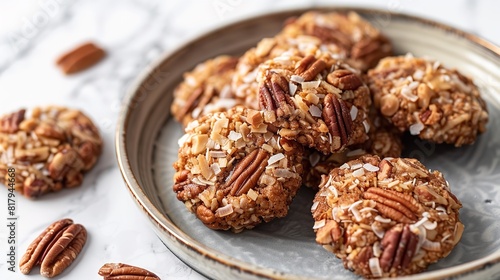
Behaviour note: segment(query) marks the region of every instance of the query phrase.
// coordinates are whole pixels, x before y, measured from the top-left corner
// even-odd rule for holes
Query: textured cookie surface
[[[50,106],[46,107],[35,108],[28,112],[23,109],[0,118],[0,176],[5,179],[6,186],[8,179],[7,168],[14,168],[16,175],[16,189],[28,198],[35,198],[49,192],[58,191],[63,188],[70,188],[78,186],[82,183],[84,173],[94,166],[101,152],[102,146],[102,140],[96,127],[89,118],[80,111],[63,107]]]
[[[242,103],[241,100],[236,99],[231,88],[231,81],[238,58],[230,56],[222,55],[199,64],[191,71],[184,74],[184,81],[174,90],[174,99],[171,106],[172,115],[185,126],[191,121],[209,113],[224,111]]]
[[[259,83],[259,101],[260,109],[264,111],[264,122],[269,123],[278,128],[278,134],[287,139],[293,139],[304,145],[315,149],[325,154],[341,152],[347,147],[365,142],[368,138],[370,127],[367,119],[371,101],[369,90],[353,68],[343,62],[335,60],[329,54],[325,53],[318,56],[309,55],[304,57],[283,55],[267,61],[260,66],[257,75],[257,79]]]
[[[392,277],[413,274],[426,269],[428,265],[448,255],[460,239],[464,228],[458,217],[461,203],[451,192],[441,173],[437,171],[430,172],[418,160],[403,158],[387,158],[382,160],[375,156],[364,156],[359,159],[351,161],[331,171],[328,176],[324,176],[311,209],[315,222],[316,241],[343,261],[346,268],[367,278]]]
[[[301,184],[303,148],[298,143],[281,138],[267,125],[263,123],[263,113],[241,107],[237,107],[227,112],[210,114],[189,124],[186,129],[186,133],[179,141],[180,146],[178,160],[173,164],[176,171],[173,188],[180,200],[209,228],[216,229],[231,230],[237,232],[247,228],[251,228],[262,222],[285,216],[288,212],[288,207]]]
[[[409,56],[393,57],[382,59],[377,67],[369,71],[368,75],[369,85],[373,95],[375,105],[390,122],[401,131],[408,131],[413,135],[418,135],[420,138],[438,143],[446,143],[460,146],[473,143],[478,134],[485,131],[488,118],[487,108],[477,88],[470,79],[464,76],[457,71],[445,68],[438,62]]]

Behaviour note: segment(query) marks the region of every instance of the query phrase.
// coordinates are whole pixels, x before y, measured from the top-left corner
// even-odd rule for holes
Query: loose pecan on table
[[[323,107],[322,116],[332,136],[332,145],[336,150],[342,146],[346,145],[349,141],[350,136],[352,132],[352,121],[349,110],[346,103],[332,94],[327,94],[324,99],[323,103]]]
[[[65,74],[71,74],[79,72],[84,70],[94,65],[100,61],[105,55],[105,51],[101,48],[92,42],[88,42],[77,47],[66,53],[62,55],[56,60],[56,64],[60,67]]]
[[[236,196],[247,193],[249,189],[257,183],[261,175],[265,170],[269,156],[268,152],[262,149],[256,149],[242,159],[235,167],[233,172],[230,178],[227,182],[225,186],[230,189],[230,194]]]
[[[302,59],[298,64],[295,69],[295,74],[299,75],[300,76],[305,80],[303,81],[309,81],[315,78],[317,74],[324,70],[327,66],[326,62],[321,59],[316,59],[313,55],[309,55]]]
[[[53,277],[63,272],[76,258],[81,251],[86,241],[87,237],[86,229],[81,224],[74,224],[71,219],[63,219],[53,223],[42,232],[29,246],[26,252],[22,257],[20,261],[20,271],[24,274],[29,274],[33,267],[37,265],[41,265],[40,274],[45,277]]]
[[[268,76],[264,82],[260,85],[259,94],[259,100],[261,109],[272,111],[276,111],[278,116],[287,116],[291,114],[293,109],[293,102],[290,98],[288,81],[282,76],[276,73],[272,72]]]
[[[118,263],[106,263],[99,269],[98,274],[104,277],[104,280],[160,280],[160,278],[155,274],[145,269],[138,267],[126,264]]]

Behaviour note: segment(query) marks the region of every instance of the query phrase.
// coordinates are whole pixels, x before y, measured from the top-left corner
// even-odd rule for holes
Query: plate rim
[[[394,12],[377,8],[366,8],[354,6],[336,5],[321,6],[306,7],[283,9],[265,13],[255,14],[221,24],[202,33],[185,40],[176,47],[163,53],[143,70],[132,83],[123,99],[115,132],[115,153],[120,171],[126,186],[136,204],[153,224],[155,232],[158,236],[158,229],[166,233],[184,248],[218,264],[241,273],[260,278],[301,279],[301,276],[289,274],[242,261],[226,255],[220,254],[187,235],[170,220],[166,218],[147,196],[133,173],[127,152],[126,131],[133,109],[130,105],[140,91],[141,87],[162,64],[179,52],[188,47],[205,40],[230,27],[234,28],[239,25],[244,25],[251,21],[264,18],[293,13],[300,14],[309,11],[338,11],[343,12],[347,11],[394,16],[404,20],[411,21],[452,33],[469,41],[496,56],[500,58],[500,47],[481,37],[440,22],[401,12]],[[401,277],[401,279],[439,279],[443,277],[462,276],[493,267],[500,263],[500,250],[482,258],[453,267]],[[178,257],[193,269],[206,276],[205,273],[182,258],[162,240],[165,245]]]

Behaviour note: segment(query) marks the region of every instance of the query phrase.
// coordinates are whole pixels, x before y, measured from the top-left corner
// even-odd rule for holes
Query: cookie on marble
[[[15,189],[27,197],[34,198],[50,192],[55,192],[65,188],[72,188],[82,184],[84,173],[94,166],[102,150],[102,141],[98,129],[90,119],[79,110],[54,106],[36,107],[28,112],[24,109],[0,117],[0,176],[4,179],[7,186],[10,178],[7,170],[14,168],[15,172]]]
[[[459,219],[460,202],[452,193],[442,174],[438,171],[430,171],[417,160],[408,158],[391,158],[381,159],[376,156],[364,156],[359,159],[350,161],[338,168],[333,169],[322,181],[311,210],[315,221],[314,228],[316,235],[316,241],[343,261],[345,268],[367,278],[394,277],[413,274],[423,271],[431,264],[448,255],[461,238],[464,226]]]
[[[380,59],[392,55],[392,43],[380,31],[355,12],[341,13],[337,12],[325,13],[313,11],[306,13],[295,19],[289,19],[280,34],[281,35],[290,38],[296,38],[302,36],[310,36],[321,39],[321,49],[326,52],[332,53],[338,59],[344,60],[352,66],[364,71],[375,66]]]
[[[229,230],[236,232],[252,228],[261,223],[287,215],[289,206],[301,184],[303,147],[294,141],[284,139],[278,136],[272,127],[263,123],[263,112],[240,107],[236,107],[226,112],[214,113],[189,123],[185,130],[185,134],[179,141],[178,159],[174,164],[175,172],[173,189],[178,199],[208,227],[212,229]]]
[[[226,55],[222,55],[198,64],[193,70],[184,74],[184,80],[178,85],[174,91],[174,99],[171,106],[171,110],[173,117],[185,126],[191,121],[212,112],[217,112],[224,111],[242,103],[242,102],[234,97],[231,87],[231,81],[238,58]]]
[[[367,119],[371,101],[369,89],[362,81],[354,69],[342,62],[332,59],[330,55],[325,53],[317,57],[310,55],[304,57],[283,55],[267,61],[260,66],[257,75],[260,110],[264,110],[264,122],[272,125],[278,129],[278,133],[281,137],[296,141],[307,147],[311,147],[325,154],[342,152],[346,147],[362,143],[367,140],[370,127]]]
[[[453,144],[457,147],[474,143],[478,134],[485,132],[488,119],[487,107],[478,89],[471,80],[454,69],[445,68],[439,62],[407,55],[382,59],[376,67],[368,72],[368,82],[374,98],[374,104],[386,118],[397,128],[401,131],[408,131],[413,135],[432,142]]]

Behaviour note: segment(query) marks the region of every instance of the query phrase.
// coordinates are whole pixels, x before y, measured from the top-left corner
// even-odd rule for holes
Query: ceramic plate
[[[288,216],[237,234],[210,230],[185,209],[184,205],[176,199],[172,189],[173,163],[177,156],[177,140],[181,135],[181,128],[169,115],[173,89],[181,80],[183,73],[191,69],[198,63],[220,54],[241,54],[262,38],[276,33],[286,18],[301,14],[306,10],[294,10],[265,15],[234,23],[204,35],[165,55],[141,76],[126,97],[117,130],[116,147],[121,171],[133,198],[151,222],[156,233],[171,251],[193,268],[209,277],[219,279],[265,278],[300,279],[327,278],[358,279],[355,275],[344,269],[341,262],[314,242],[313,223],[310,211],[314,192],[302,188],[291,206]],[[500,48],[474,36],[444,25],[411,16],[367,9],[348,9],[357,11],[391,38],[398,54],[410,52],[417,56],[436,58],[449,67],[455,67],[472,78],[481,89],[490,113],[488,131],[479,137],[474,145],[457,149],[416,140],[409,141],[404,155],[419,158],[428,168],[441,170],[462,202],[461,218],[465,226],[462,240],[448,257],[429,267],[427,272],[409,277],[409,279],[429,279],[456,276],[473,279],[500,278],[500,171],[500,136],[498,132],[500,121]]]

